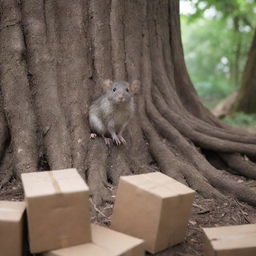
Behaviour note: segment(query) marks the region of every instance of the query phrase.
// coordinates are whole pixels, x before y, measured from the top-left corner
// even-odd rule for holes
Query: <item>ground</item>
[[[188,230],[185,241],[181,244],[155,255],[162,256],[202,256],[204,240],[201,227],[208,227],[230,225],[235,225],[252,223],[256,223],[256,209],[244,203],[239,202],[231,198],[225,202],[217,204],[215,200],[211,199],[205,199],[197,194],[193,203],[192,214],[188,226]],[[8,185],[1,189],[0,196],[0,200],[22,200],[24,196],[23,195],[21,184],[14,179],[12,179]],[[110,204],[106,205],[104,209],[100,211],[92,204],[91,204],[93,211],[97,211],[97,219],[92,216],[92,220],[93,222],[97,221],[104,225],[110,225],[110,217],[112,210],[112,205]],[[235,180],[239,183],[244,183],[251,187],[256,189],[256,182],[239,176],[227,174],[230,178]],[[1,172],[0,174],[0,181],[1,179]]]

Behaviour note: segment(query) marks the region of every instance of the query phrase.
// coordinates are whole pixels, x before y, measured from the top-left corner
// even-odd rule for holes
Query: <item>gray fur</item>
[[[104,95],[99,98],[90,106],[89,113],[89,121],[92,131],[104,137],[107,136],[111,136],[117,144],[122,144],[116,141],[116,137],[119,137],[120,141],[125,141],[122,137],[122,133],[126,127],[132,117],[134,113],[135,109],[133,94],[132,90],[130,89],[130,85],[126,82],[112,82],[112,88],[110,87]]]

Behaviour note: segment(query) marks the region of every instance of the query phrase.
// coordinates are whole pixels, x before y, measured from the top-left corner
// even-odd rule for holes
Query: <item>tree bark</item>
[[[256,102],[255,98],[256,92],[256,31],[255,29],[254,34],[254,35],[250,49],[248,53],[247,63],[243,72],[242,79],[242,83],[240,89],[238,93],[237,102],[235,105],[234,110],[237,111],[241,111],[247,113],[256,113]]]
[[[233,19],[233,32],[235,37],[234,44],[235,47],[234,48],[233,60],[232,64],[230,68],[230,79],[234,86],[238,86],[238,85],[240,81],[240,66],[241,52],[242,40],[241,38],[239,29],[240,29],[241,18],[239,16],[235,16]]]
[[[98,208],[113,199],[112,195],[121,175],[126,175],[160,171],[191,187],[204,196],[222,200],[226,198],[226,193],[252,205],[256,206],[256,191],[236,181],[230,173],[236,173],[252,179],[256,178],[256,136],[227,126],[214,117],[200,102],[186,70],[181,40],[179,17],[179,0],[120,0],[80,0],[67,1],[59,0],[25,0],[0,0],[0,57],[1,106],[0,117],[2,121],[0,128],[0,159],[13,159],[11,168],[6,168],[9,174],[12,170],[18,178],[22,172],[75,167],[89,184],[94,203]],[[88,121],[88,109],[92,101],[102,94],[101,83],[103,79],[124,80],[130,81],[138,79],[142,82],[141,94],[135,97],[137,108],[136,115],[129,125],[124,135],[128,145],[108,148],[100,137],[90,141],[90,129]],[[207,159],[207,153],[214,153],[219,161],[226,162],[227,170],[216,169]]]

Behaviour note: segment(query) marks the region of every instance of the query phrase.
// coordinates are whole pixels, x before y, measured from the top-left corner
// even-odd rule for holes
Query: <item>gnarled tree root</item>
[[[126,175],[160,171],[191,187],[204,196],[222,201],[227,199],[227,194],[256,206],[256,191],[235,181],[233,174],[241,175],[251,179],[256,179],[256,136],[225,125],[217,119],[200,103],[187,73],[181,44],[178,0],[157,0],[153,1],[137,0],[118,1],[82,0],[66,1],[0,0],[1,15],[0,24],[0,80],[1,86],[0,103],[0,146],[1,172],[7,171],[3,183],[11,177],[13,172],[19,175],[23,172],[49,169],[55,169],[75,167],[87,182],[92,194],[92,204],[97,214],[104,214],[103,207],[114,199],[113,194],[121,175]],[[142,81],[141,93],[135,99],[138,109],[125,134],[128,145],[107,147],[101,138],[90,139],[90,129],[88,123],[88,110],[90,105],[101,93],[101,83],[102,79],[125,80],[131,81],[138,79]],[[225,167],[226,171],[214,167],[204,155],[204,151],[215,154]],[[10,149],[13,160],[8,168],[4,167],[8,146]]]

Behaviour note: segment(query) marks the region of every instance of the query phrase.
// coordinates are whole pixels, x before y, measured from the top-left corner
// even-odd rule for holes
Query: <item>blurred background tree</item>
[[[255,33],[256,23],[256,1],[254,0],[186,0],[180,0],[181,12],[182,36],[186,62],[192,80],[199,95],[207,106],[212,108],[224,98],[238,90],[238,95],[233,96],[236,104],[233,104],[236,111],[256,113],[256,83],[255,79],[256,69],[256,40],[252,37],[256,37]],[[238,113],[234,118],[234,123],[240,126],[238,121],[241,119],[243,123],[246,115],[242,113]],[[232,118],[227,117],[227,121],[232,123]],[[252,117],[252,118],[256,125],[256,117]]]
[[[242,75],[242,79],[241,86],[238,93],[237,99],[234,105],[234,110],[238,111],[242,111],[246,113],[256,113],[256,30],[255,28],[253,38],[251,46],[248,55],[247,61]]]

